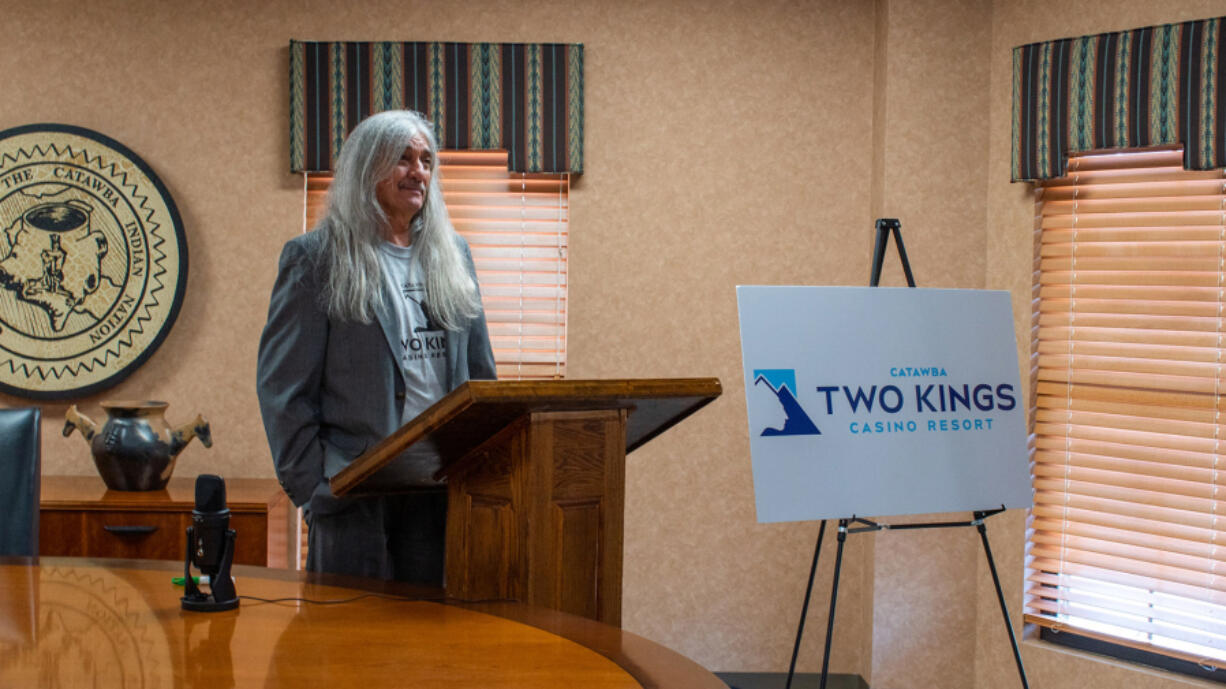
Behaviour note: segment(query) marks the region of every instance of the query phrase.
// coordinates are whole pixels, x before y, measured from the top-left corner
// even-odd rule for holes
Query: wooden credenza
[[[185,559],[186,535],[195,501],[195,478],[172,478],[165,490],[132,492],[109,490],[98,476],[55,476],[42,477],[39,532],[39,553],[46,556],[179,560]],[[226,479],[227,505],[231,512],[229,527],[237,531],[235,563],[280,568],[285,568],[296,562],[296,511],[274,479]]]

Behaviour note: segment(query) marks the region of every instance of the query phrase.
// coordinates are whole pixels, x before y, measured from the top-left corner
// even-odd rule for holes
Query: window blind
[[[457,232],[469,242],[476,266],[499,379],[551,379],[565,376],[567,321],[567,260],[569,175],[560,174],[508,172],[506,151],[449,151],[440,151],[438,173],[449,213]],[[306,176],[304,227],[311,228],[324,214],[330,175],[312,173]]]
[[[1226,529],[1223,522],[1225,444],[1223,338],[1226,292],[1226,182],[1221,171],[1184,171],[1180,147],[1070,156],[1068,176],[1039,184],[1036,189],[1036,290],[1033,337],[1034,463],[1035,504],[1029,527],[1026,621],[1217,667],[1226,667]]]

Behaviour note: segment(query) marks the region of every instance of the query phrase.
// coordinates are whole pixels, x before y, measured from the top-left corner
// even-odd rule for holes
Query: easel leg
[[[785,689],[790,689],[791,684],[794,676],[795,668],[804,628],[820,552],[826,527],[826,520],[822,520],[817,540],[802,609],[793,652],[785,686]]]
[[[838,590],[843,552],[846,539],[849,520],[845,519],[840,519],[838,528],[836,558],[833,576],[833,580],[826,634],[821,678],[820,689],[826,689],[834,623]]]
[[[1000,607],[1008,633],[1019,674],[1024,689],[1029,689],[1029,686],[1019,648],[1009,614],[987,536],[983,513],[976,512],[975,517],[978,522],[977,527],[988,562]]]

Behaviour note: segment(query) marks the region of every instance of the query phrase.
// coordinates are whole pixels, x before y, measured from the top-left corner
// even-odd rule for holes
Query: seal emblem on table
[[[49,399],[81,396],[116,384],[147,359],[167,335],[178,313],[187,278],[187,248],[180,217],[172,198],[148,165],[123,145],[95,132],[65,125],[41,124],[0,131],[0,391],[27,397]]]

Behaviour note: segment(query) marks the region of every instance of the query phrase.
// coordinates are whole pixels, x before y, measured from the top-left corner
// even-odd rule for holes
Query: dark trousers
[[[443,585],[447,493],[445,488],[414,493],[358,498],[343,510],[328,514],[307,512],[308,540],[307,570],[439,586]]]

